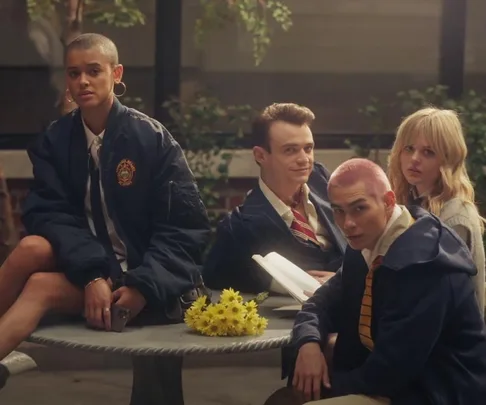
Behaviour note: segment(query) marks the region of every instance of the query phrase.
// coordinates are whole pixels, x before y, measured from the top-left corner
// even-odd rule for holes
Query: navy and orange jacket
[[[417,221],[395,240],[384,257],[383,263],[374,273],[372,292],[373,301],[371,331],[374,347],[371,352],[361,343],[358,331],[361,304],[368,268],[360,252],[348,247],[344,258],[343,267],[306,302],[296,318],[292,335],[295,352],[306,342],[326,342],[328,333],[338,333],[334,351],[331,379],[331,395],[336,396],[359,394],[392,398],[392,405],[482,405],[486,397],[486,330],[475,296],[474,284],[471,278],[477,271],[467,248],[462,239],[436,217],[418,207],[409,207],[410,212]]]

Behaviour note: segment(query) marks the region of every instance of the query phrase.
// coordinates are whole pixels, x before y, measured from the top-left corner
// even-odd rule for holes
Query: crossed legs
[[[43,238],[35,236],[29,236],[21,240],[0,268],[0,360],[4,358],[33,332],[44,315],[50,311],[71,314],[79,314],[83,311],[84,292],[70,283],[62,273],[54,272],[55,261],[51,245]]]

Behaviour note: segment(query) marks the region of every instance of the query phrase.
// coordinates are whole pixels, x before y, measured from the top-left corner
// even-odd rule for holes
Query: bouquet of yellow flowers
[[[254,335],[262,334],[268,324],[268,320],[257,313],[258,303],[261,298],[244,302],[240,293],[230,288],[223,290],[217,303],[210,303],[206,296],[199,297],[186,312],[184,320],[186,324],[192,329],[204,335],[211,336],[231,336]]]

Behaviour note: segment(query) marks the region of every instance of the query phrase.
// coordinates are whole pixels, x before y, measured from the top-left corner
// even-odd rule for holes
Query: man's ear
[[[395,193],[391,190],[390,190],[386,192],[384,196],[384,201],[387,212],[391,213],[393,210],[396,204],[396,198]]]
[[[253,153],[255,161],[260,165],[265,161],[267,153],[268,153],[265,149],[259,146],[255,146],[254,148],[253,146]]]

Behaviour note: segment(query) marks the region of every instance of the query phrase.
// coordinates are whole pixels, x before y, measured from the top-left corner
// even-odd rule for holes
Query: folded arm
[[[150,204],[152,219],[152,233],[148,249],[145,253],[141,265],[128,271],[125,281],[126,286],[135,288],[142,293],[149,305],[167,309],[170,304],[183,293],[194,287],[198,283],[202,265],[202,258],[209,236],[209,221],[194,178],[181,149],[167,131],[159,134],[158,148],[154,165],[152,185],[153,193]]]
[[[424,269],[421,265],[416,268],[394,271],[389,270],[386,282],[388,291],[383,314],[378,321],[379,325],[373,351],[362,366],[349,372],[335,373],[332,377],[331,385],[335,395],[361,394],[390,397],[404,388],[421,372],[441,333],[445,319],[450,295],[449,275],[445,274],[440,275],[432,269]]]
[[[59,268],[73,284],[83,287],[92,280],[98,277],[109,277],[109,259],[104,249],[91,232],[83,215],[70,200],[67,188],[59,174],[60,169],[56,168],[52,154],[52,146],[44,133],[28,152],[33,168],[34,180],[29,194],[26,199],[23,209],[22,221],[28,233],[44,237],[52,245]]]
[[[322,343],[327,341],[328,334],[337,332],[339,327],[340,313],[342,309],[342,268],[337,271],[335,275],[319,288],[315,291],[314,295],[307,300],[303,306],[301,311],[297,314],[292,334],[293,345],[298,349],[306,343],[313,342]]]

